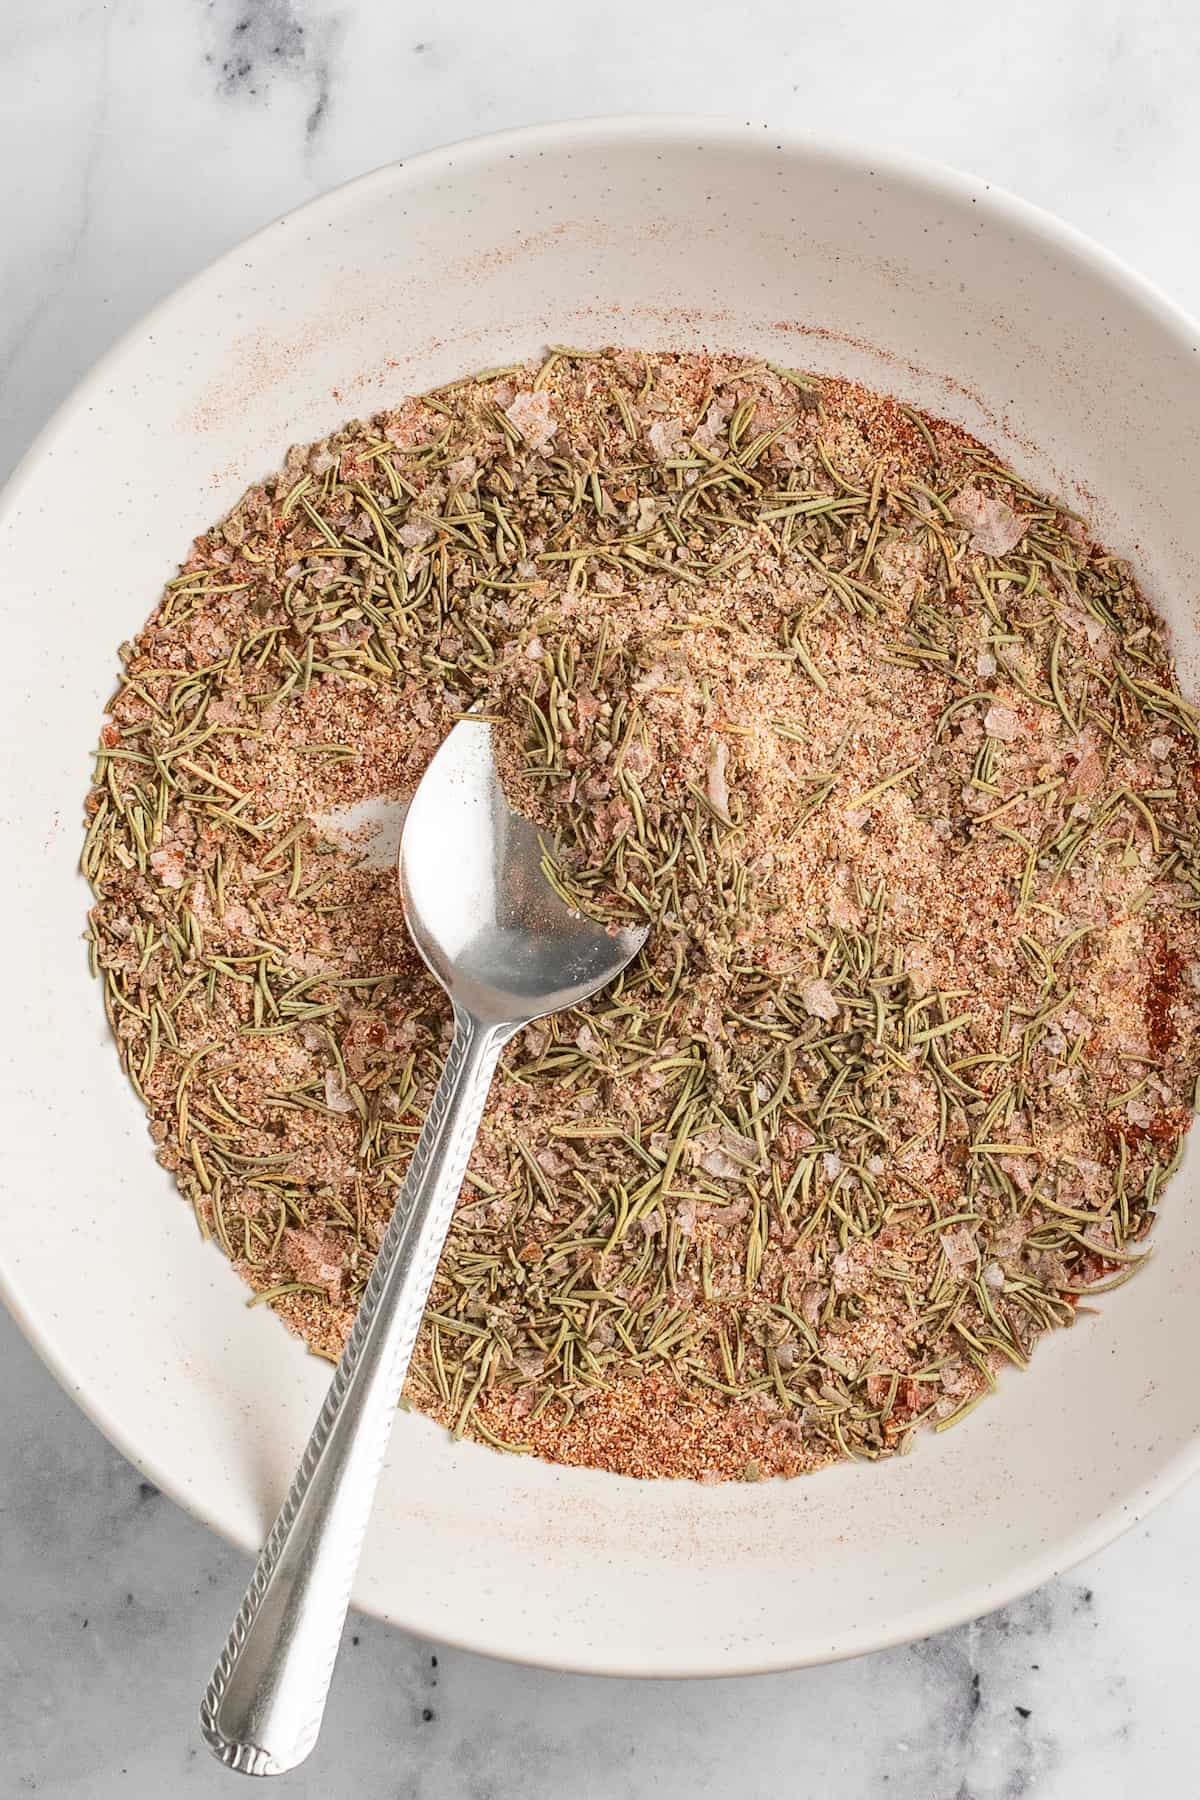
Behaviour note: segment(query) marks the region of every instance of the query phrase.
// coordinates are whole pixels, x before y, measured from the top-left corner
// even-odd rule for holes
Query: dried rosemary
[[[1179,694],[1158,624],[1125,565],[1095,546],[1070,510],[1030,489],[964,433],[854,386],[743,360],[553,348],[540,364],[468,379],[302,449],[201,539],[123,659],[88,798],[83,866],[95,892],[89,946],[125,1071],[147,1108],[157,1152],[242,1277],[323,1356],[339,1351],[432,1089],[448,1020],[405,938],[391,878],[319,824],[330,808],[411,789],[446,729],[471,706],[496,718],[512,795],[544,830],[546,876],[596,916],[652,920],[648,951],[619,987],[512,1045],[472,1164],[409,1379],[410,1402],[484,1442],[630,1473],[753,1478],[903,1450],[917,1424],[952,1425],[1086,1297],[1129,1277],[1179,1151],[1200,1072],[1198,714]]]

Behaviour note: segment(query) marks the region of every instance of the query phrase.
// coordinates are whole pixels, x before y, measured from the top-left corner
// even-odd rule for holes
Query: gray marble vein
[[[302,122],[306,148],[311,149],[328,115],[335,70],[336,50],[343,22],[337,15],[293,4],[291,0],[204,0],[214,47],[205,53],[205,61],[214,74],[218,94],[229,101],[252,102],[265,99],[276,82],[297,82],[308,99]]]
[[[1200,310],[1200,239],[1192,228],[1200,139],[1200,14],[1185,1],[1011,0],[1004,9],[966,8],[957,0],[815,8],[769,0],[739,10],[671,0],[606,0],[604,7],[526,0],[517,8],[459,0],[5,0],[0,9],[0,166],[5,170],[0,260],[0,475],[85,369],[152,302],[252,229],[337,181],[431,144],[532,120],[609,111],[723,111],[903,146],[968,168],[1061,212]],[[1101,1557],[1001,1612],[935,1640],[850,1664],[741,1682],[639,1684],[558,1676],[440,1650],[364,1620],[352,1624],[319,1750],[284,1791],[297,1800],[679,1800],[734,1794],[742,1800],[1115,1800],[1196,1793],[1191,1616],[1200,1597],[1200,1487],[1191,1488]],[[0,1419],[0,1794],[58,1800],[146,1800],[237,1791],[198,1745],[195,1700],[244,1584],[248,1565],[148,1486],[61,1394],[10,1323],[0,1317]]]

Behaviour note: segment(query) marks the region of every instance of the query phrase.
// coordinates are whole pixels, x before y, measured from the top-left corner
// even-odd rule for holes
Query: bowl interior
[[[116,1442],[173,1496],[248,1549],[265,1533],[320,1401],[329,1373],[246,1295],[155,1164],[139,1108],[120,1075],[80,940],[87,894],[75,869],[88,756],[122,639],[138,627],[195,535],[298,442],[420,389],[560,343],[733,349],[863,379],[967,425],[1029,478],[1083,509],[1109,545],[1131,557],[1170,622],[1186,679],[1196,648],[1197,543],[1190,537],[1200,369],[1189,324],[1109,259],[1032,210],[936,169],[739,127],[630,121],[544,129],[481,141],[378,172],[269,227],[169,300],[106,359],[51,424],[11,483],[0,522],[10,637],[1,725],[14,781],[5,802],[9,863],[2,901],[18,1027],[5,1034],[4,1275],[7,1299],[62,1380]],[[1194,1154],[1170,1188],[1151,1266],[1077,1327],[1042,1344],[1033,1367],[957,1428],[891,1463],[752,1487],[630,1482],[455,1443],[419,1416],[400,1415],[356,1593],[358,1604],[415,1630],[494,1653],[573,1668],[659,1674],[762,1670],[852,1653],[943,1626],[1009,1598],[1104,1542],[1196,1463],[1200,1392],[1163,1372],[1200,1361],[1200,1311],[1189,1304],[1200,1247]]]

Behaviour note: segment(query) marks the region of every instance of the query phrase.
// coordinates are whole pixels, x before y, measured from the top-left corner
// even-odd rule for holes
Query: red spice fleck
[[[1130,1147],[1148,1141],[1158,1144],[1168,1144],[1173,1146],[1188,1128],[1190,1123],[1190,1115],[1185,1111],[1159,1111],[1148,1126],[1139,1125],[1123,1119],[1110,1124],[1107,1128],[1107,1136],[1111,1147],[1115,1149],[1122,1138]]]
[[[1179,991],[1182,960],[1178,951],[1161,936],[1157,945],[1157,954],[1151,966],[1146,988],[1144,1002],[1148,1041],[1155,1054],[1161,1056],[1169,1049],[1175,1037],[1176,1027],[1173,1010]]]

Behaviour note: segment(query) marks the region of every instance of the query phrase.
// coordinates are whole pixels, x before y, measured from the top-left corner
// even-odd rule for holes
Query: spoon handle
[[[283,1774],[304,1760],[317,1739],[363,1541],[402,1386],[501,1048],[514,1028],[485,1026],[457,1007],[452,1045],[346,1346],[290,1489],[256,1564],[252,1580],[201,1705],[201,1729],[211,1750],[228,1768],[252,1775]]]

